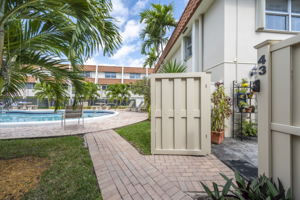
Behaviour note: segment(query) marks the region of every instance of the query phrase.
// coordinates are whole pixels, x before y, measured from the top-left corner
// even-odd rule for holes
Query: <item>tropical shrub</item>
[[[231,106],[231,99],[225,93],[225,91],[223,83],[220,83],[218,82],[214,85],[216,86],[216,90],[213,92],[211,100],[213,104],[212,113],[212,118],[211,116],[212,122],[210,123],[212,123],[211,127],[212,131],[216,131],[219,132],[224,131],[225,127],[225,119],[229,118],[230,117],[232,113]]]
[[[131,90],[133,94],[135,94],[143,96],[145,104],[147,105],[147,109],[149,116],[148,116],[150,119],[150,114],[151,108],[150,110],[151,105],[151,101],[150,86],[150,79],[146,78],[143,79],[138,81],[137,81],[132,84],[131,85]]]
[[[106,90],[106,94],[110,102],[112,102],[116,101],[117,103],[117,105],[124,104],[128,101],[131,95],[130,94],[130,88],[128,84],[112,84],[114,85],[109,85]]]
[[[248,121],[244,120],[242,123],[242,134],[245,136],[249,136],[254,137],[252,136],[257,136],[257,129],[256,124],[250,121]]]
[[[45,82],[37,83],[34,88],[35,95],[39,100],[47,99],[48,103],[48,108],[51,108],[51,102],[54,101],[54,107],[55,111],[65,105],[68,95],[67,90],[68,86],[58,81],[43,81]]]
[[[90,105],[96,100],[99,98],[100,98],[100,94],[98,92],[100,89],[99,85],[91,82],[84,82],[82,89],[80,90],[75,91],[75,101],[77,101],[76,105],[78,102],[87,101],[88,101],[88,105]]]
[[[275,183],[272,178],[269,178],[264,175],[262,175],[257,178],[253,180],[247,180],[239,175],[236,171],[235,176],[235,184],[232,178],[231,179],[222,174],[221,175],[226,181],[225,185],[223,186],[213,183],[213,190],[210,190],[208,186],[201,182],[202,186],[209,197],[214,200],[227,200],[231,199],[244,200],[292,200],[292,194],[290,188],[286,191],[280,180],[278,178],[278,184]]]

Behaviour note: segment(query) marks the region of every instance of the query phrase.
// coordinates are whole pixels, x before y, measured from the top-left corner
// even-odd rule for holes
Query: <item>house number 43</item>
[[[266,65],[265,67],[266,60],[265,55],[263,55],[259,58],[258,63],[260,65],[261,65],[258,69],[258,73],[259,75],[263,75],[266,74]]]

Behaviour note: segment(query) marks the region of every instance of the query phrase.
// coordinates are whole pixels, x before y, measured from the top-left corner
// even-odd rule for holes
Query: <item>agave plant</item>
[[[246,200],[253,200],[251,199],[260,200],[292,200],[292,194],[290,188],[286,191],[281,181],[278,178],[278,185],[270,178],[269,178],[264,175],[262,175],[257,178],[253,180],[247,180],[240,176],[237,171],[235,174],[235,184],[232,179],[231,179],[222,174],[220,175],[226,180],[226,184],[223,186],[218,185],[215,183],[213,183],[213,190],[210,190],[209,187],[202,183],[201,183],[205,191],[210,198],[214,200],[227,200],[231,199]]]
[[[187,68],[185,65],[177,63],[176,60],[171,60],[167,62],[161,66],[158,72],[161,73],[182,73],[186,72]]]

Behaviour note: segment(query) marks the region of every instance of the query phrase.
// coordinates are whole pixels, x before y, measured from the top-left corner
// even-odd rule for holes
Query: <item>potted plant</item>
[[[242,79],[242,81],[241,86],[244,87],[244,88],[249,87],[249,83],[246,79]]]
[[[244,112],[248,106],[248,105],[249,104],[244,101],[240,101],[238,105],[239,109],[240,112]]]
[[[225,119],[229,118],[232,112],[231,109],[231,99],[225,94],[224,85],[221,83],[217,82],[216,85],[216,90],[213,92],[212,97],[213,108],[212,109],[212,122],[211,139],[212,143],[219,144],[224,140]]]
[[[246,99],[247,89],[245,88],[239,88],[237,89],[236,90],[238,100],[239,99]]]
[[[247,93],[247,97],[250,99],[254,98],[253,97],[254,93],[252,90],[251,92]]]

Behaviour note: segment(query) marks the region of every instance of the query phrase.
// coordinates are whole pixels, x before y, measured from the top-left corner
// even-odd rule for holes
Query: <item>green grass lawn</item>
[[[115,130],[119,134],[128,141],[140,151],[138,152],[140,152],[145,155],[150,155],[151,153],[151,146],[150,137],[151,139],[150,132],[150,121],[145,121],[138,123],[124,127]]]
[[[87,148],[84,147],[84,141],[82,137],[72,136],[67,137],[41,139],[29,139],[7,140],[0,140],[0,159],[18,158],[28,156],[36,156],[46,158],[50,160],[51,164],[47,170],[43,173],[40,181],[37,187],[26,194],[22,199],[39,199],[72,200],[102,200],[96,177],[94,173],[92,162]]]

